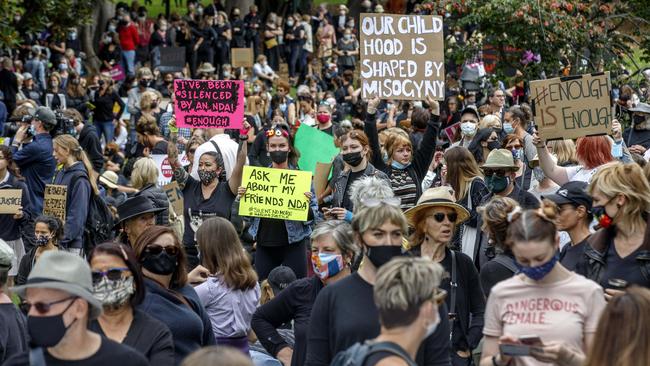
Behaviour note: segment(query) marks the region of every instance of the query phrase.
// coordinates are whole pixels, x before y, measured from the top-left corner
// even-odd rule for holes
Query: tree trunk
[[[82,44],[82,51],[86,54],[85,65],[89,75],[98,74],[100,69],[101,63],[97,56],[98,46],[102,35],[107,23],[115,14],[115,4],[109,0],[100,0],[93,11],[91,23],[80,28],[80,33]]]

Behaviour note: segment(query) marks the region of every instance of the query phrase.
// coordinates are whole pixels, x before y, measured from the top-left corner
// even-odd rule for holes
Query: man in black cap
[[[584,250],[587,245],[587,240],[591,234],[590,227],[593,217],[591,212],[592,206],[592,199],[586,191],[588,184],[580,181],[571,181],[561,186],[556,193],[542,197],[555,203],[558,207],[559,211],[556,222],[558,230],[567,232],[571,238],[571,242],[565,245],[560,252],[560,261],[564,267],[570,270],[575,271],[577,264],[584,259]]]
[[[56,117],[54,113],[50,108],[44,107],[38,107],[32,115],[32,119],[31,123],[22,125],[17,131],[12,144],[13,159],[19,167],[22,174],[25,178],[29,191],[30,199],[34,210],[33,214],[36,216],[42,213],[45,185],[50,182],[56,167],[56,163],[53,156],[53,151],[52,138],[49,132],[55,128],[56,124]],[[29,143],[26,142],[33,135],[33,140]]]
[[[473,107],[465,107],[461,113],[460,121],[460,125],[461,139],[458,141],[453,143],[450,147],[461,146],[467,148],[476,134],[480,118],[478,111]]]
[[[121,237],[121,241],[126,244],[132,245],[142,233],[148,228],[155,225],[155,214],[165,209],[155,207],[152,201],[147,196],[136,196],[127,200],[117,207],[119,221],[114,225],[122,230]]]
[[[635,153],[643,156],[650,147],[650,105],[645,103],[639,103],[634,108],[630,108],[628,111],[632,113],[632,124],[623,133],[623,138],[631,153]]]
[[[273,293],[272,297],[276,296],[283,290],[291,283],[297,279],[296,275],[290,267],[284,266],[280,266],[273,269],[268,275],[267,280],[270,286]]]

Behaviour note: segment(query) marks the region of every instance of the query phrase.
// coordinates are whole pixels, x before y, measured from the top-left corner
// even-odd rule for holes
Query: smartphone
[[[506,356],[530,356],[530,352],[532,348],[530,345],[516,344],[500,344],[499,347],[500,353]]]
[[[541,340],[539,336],[533,335],[529,335],[527,336],[523,336],[519,338],[519,341],[525,345],[534,346],[543,346],[543,342]]]

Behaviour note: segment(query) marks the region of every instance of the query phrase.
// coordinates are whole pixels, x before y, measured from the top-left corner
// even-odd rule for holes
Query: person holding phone
[[[508,216],[510,224],[507,233],[506,245],[513,253],[518,274],[495,285],[492,289],[486,305],[484,334],[485,338],[480,366],[523,366],[546,365],[550,362],[554,364],[573,365],[588,352],[605,304],[603,289],[596,283],[566,269],[558,260],[559,237],[555,224],[540,211],[514,209]]]

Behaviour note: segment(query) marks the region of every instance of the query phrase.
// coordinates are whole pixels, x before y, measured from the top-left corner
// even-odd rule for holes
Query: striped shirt
[[[391,186],[396,197],[400,197],[401,201],[400,209],[404,210],[412,208],[416,203],[417,188],[412,178],[408,173],[408,169],[399,169],[391,168],[392,170],[390,178]]]

